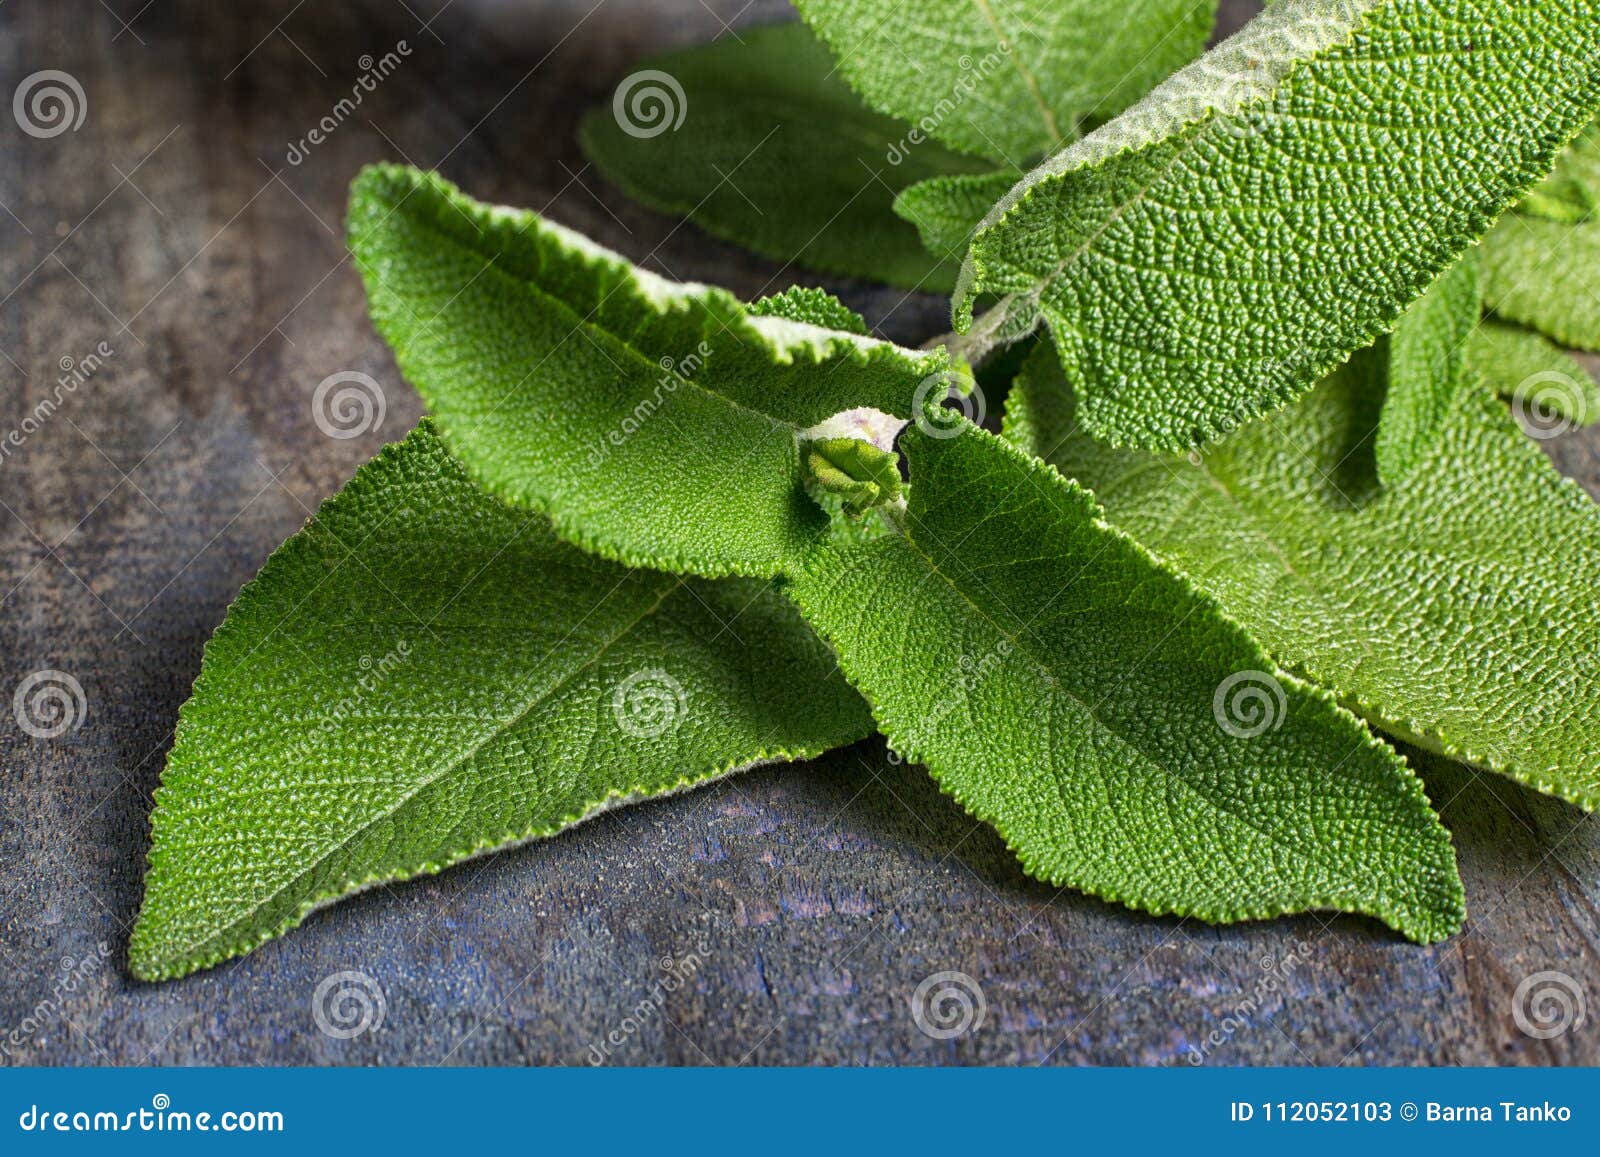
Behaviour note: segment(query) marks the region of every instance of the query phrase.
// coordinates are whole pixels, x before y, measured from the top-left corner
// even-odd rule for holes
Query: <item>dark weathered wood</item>
[[[681,798],[606,815],[574,834],[340,904],[250,957],[173,985],[141,986],[125,976],[126,933],[138,900],[151,794],[204,640],[243,581],[383,441],[401,437],[420,411],[370,327],[339,236],[346,183],[363,161],[400,157],[442,169],[480,197],[539,208],[672,276],[723,283],[748,296],[813,276],[779,268],[632,205],[585,168],[573,138],[579,114],[648,51],[717,35],[719,19],[782,19],[780,2],[603,3],[407,0],[417,12],[447,11],[428,29],[399,2],[19,1],[0,7],[1,98],[36,69],[63,68],[83,83],[89,107],[81,130],[42,141],[0,124],[0,435],[50,393],[62,358],[81,360],[105,340],[115,354],[0,466],[0,692],[42,667],[72,672],[90,705],[81,729],[47,743],[0,721],[0,1060],[15,1063],[578,1063],[647,996],[665,956],[702,955],[699,973],[613,1051],[615,1063],[1181,1063],[1267,977],[1276,981],[1211,1063],[1592,1063],[1600,1058],[1600,1027],[1536,1042],[1513,1025],[1512,992],[1529,973],[1558,968],[1600,1001],[1600,826],[1569,808],[1455,767],[1428,772],[1457,838],[1473,910],[1466,933],[1442,946],[1418,949],[1365,920],[1304,918],[1227,929],[1143,916],[1026,880],[994,836],[964,816],[917,769],[887,766],[872,746],[809,766],[766,769]],[[353,368],[384,383],[389,411],[380,431],[348,442],[324,438],[311,419],[310,392],[327,374]],[[361,969],[381,983],[389,1007],[382,1029],[342,1042],[315,1029],[310,998],[319,980],[341,969]],[[980,1028],[948,1043],[920,1033],[908,1010],[919,981],[949,969],[976,977],[988,1009]],[[380,56],[403,38],[412,50],[402,67],[298,167],[284,155],[350,89],[364,54]],[[918,341],[942,327],[944,303],[858,283],[831,283],[889,335]],[[56,981],[104,942],[110,960],[14,1042]],[[1593,488],[1600,483],[1600,436],[1557,442],[1558,460]]]

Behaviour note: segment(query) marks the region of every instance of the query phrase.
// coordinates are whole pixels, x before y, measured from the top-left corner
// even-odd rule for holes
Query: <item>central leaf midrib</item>
[[[1006,54],[1021,79],[1032,102],[1036,107],[1048,138],[1044,142],[1042,151],[1046,153],[1055,148],[1062,137],[1053,111],[1045,100],[1038,81],[1022,56],[1019,45],[1018,50]],[[971,0],[981,19],[985,21],[1003,45],[1011,39],[999,22],[987,0]]]
[[[1249,816],[1235,811],[1205,794],[1198,786],[1173,771],[1163,759],[1148,751],[1122,732],[1106,723],[1094,708],[1068,689],[1065,679],[1056,675],[1054,666],[1039,655],[1035,648],[1008,632],[998,623],[949,576],[942,571],[931,555],[920,547],[908,532],[900,537],[918,558],[986,623],[998,634],[1023,653],[1052,680],[1054,687],[1079,707],[1102,732],[1137,754],[1146,765],[1159,771],[1164,779],[1183,787],[1218,813],[1228,817],[1274,844],[1298,856],[1299,850],[1274,833],[1261,827]],[[1195,592],[1189,592],[1198,607],[1205,597]],[[1052,762],[1051,771],[1058,785],[1062,783]]]

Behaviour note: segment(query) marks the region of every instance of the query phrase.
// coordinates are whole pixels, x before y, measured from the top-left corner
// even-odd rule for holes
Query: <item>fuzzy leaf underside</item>
[[[1226,922],[1317,909],[1365,912],[1424,942],[1450,935],[1462,920],[1462,894],[1450,840],[1405,762],[1327,695],[1285,674],[1210,601],[1102,521],[1088,493],[993,436],[972,426],[955,438],[934,439],[913,428],[901,438],[912,476],[904,532],[854,546],[823,545],[789,589],[808,621],[831,645],[895,751],[922,764],[968,811],[996,827],[1032,875],[1145,910]],[[1225,730],[1217,700],[1227,698],[1231,724],[1240,682],[1268,710],[1264,727]]]
[[[1398,484],[1435,445],[1454,407],[1455,399],[1468,382],[1467,357],[1470,341],[1480,322],[1483,300],[1477,259],[1474,252],[1446,272],[1401,319],[1387,341],[1387,389],[1376,436],[1375,451],[1378,476],[1385,485]]]
[[[932,144],[903,149],[909,126],[866,109],[834,72],[831,56],[801,24],[742,30],[738,36],[645,62],[620,83],[625,103],[652,90],[665,94],[660,115],[681,119],[674,128],[619,113],[610,101],[589,111],[579,131],[583,150],[604,175],[636,199],[660,211],[685,216],[710,233],[778,261],[930,291],[949,292],[960,257],[931,260],[912,231],[889,211],[895,194],[905,186],[938,174],[976,171],[984,164]],[[660,82],[632,79],[645,69],[667,73],[682,89],[681,101]]]
[[[1600,386],[1584,366],[1539,333],[1503,323],[1483,321],[1474,333],[1469,346],[1470,366],[1530,421],[1546,425],[1563,418],[1576,427],[1600,421]]]
[[[209,642],[158,791],[145,896],[129,953],[136,976],[172,978],[244,952],[300,923],[311,910],[370,884],[428,873],[480,852],[551,834],[619,803],[684,789],[753,763],[810,756],[871,734],[868,711],[838,674],[831,656],[783,599],[754,581],[684,579],[625,568],[584,554],[554,538],[542,517],[504,506],[475,487],[426,425],[370,462],[264,565]]]
[[[1217,0],[924,0],[912,6],[896,0],[794,0],[802,16],[834,52],[841,74],[871,107],[925,127],[927,135],[963,152],[1018,167],[1078,136],[1083,123],[1112,117],[1201,50],[1215,21]]]
[[[1035,168],[995,207],[972,240],[957,292],[956,329],[967,330],[975,293],[1005,295],[964,340],[973,353],[1047,324],[1079,398],[1084,427],[1106,443],[1176,451],[1206,442],[1288,402],[1379,335],[1527,189],[1542,179],[1600,102],[1600,0],[1283,0],[1118,118]]]
[[[1565,346],[1600,351],[1600,213],[1593,212],[1563,221],[1546,214],[1510,213],[1486,238],[1483,247],[1486,298],[1490,307],[1502,317],[1537,329]],[[1562,190],[1581,190],[1585,201],[1600,197],[1600,124],[1592,123],[1561,159],[1552,180],[1551,196],[1563,196]]]
[[[481,485],[510,503],[540,511],[572,543],[623,563],[682,573],[770,577],[795,567],[828,520],[805,493],[796,435],[840,411],[863,405],[909,418],[922,381],[948,365],[943,351],[914,352],[860,335],[752,313],[724,290],[662,279],[534,213],[481,205],[435,175],[395,166],[372,166],[354,182],[348,230],[376,326],[395,351],[401,370],[424,397],[446,442]]]
[[[1084,435],[1073,420],[1074,401],[1047,345],[1040,346],[1008,400],[1007,435],[1094,491],[1111,522],[1191,578],[1269,650],[1279,664],[1330,690],[1376,727],[1422,747],[1490,769],[1590,809],[1600,804],[1600,615],[1595,614],[1594,577],[1600,570],[1600,512],[1577,485],[1563,478],[1481,382],[1459,394],[1436,444],[1399,485],[1378,488],[1372,443],[1382,397],[1383,365],[1375,351],[1365,351],[1295,406],[1214,446],[1200,459],[1110,449]]]

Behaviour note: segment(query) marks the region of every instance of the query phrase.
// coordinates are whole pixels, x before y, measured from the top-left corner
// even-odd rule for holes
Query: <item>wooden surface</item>
[[[1415,948],[1364,919],[1300,918],[1226,929],[1142,916],[1025,880],[992,834],[966,818],[917,769],[888,765],[871,746],[814,765],[767,769],[679,798],[606,815],[573,834],[340,904],[244,960],[162,987],[130,982],[123,961],[146,851],[150,797],[206,636],[265,557],[382,442],[402,437],[420,411],[371,328],[339,235],[346,184],[362,162],[387,157],[436,166],[481,198],[535,207],[670,276],[723,283],[747,298],[811,276],[756,259],[630,204],[586,168],[573,140],[578,115],[644,54],[717,36],[722,22],[784,19],[782,3],[486,0],[425,1],[16,0],[0,8],[1,97],[37,69],[64,69],[82,83],[88,107],[79,131],[37,140],[0,118],[0,436],[52,391],[63,357],[79,363],[105,341],[114,354],[0,465],[0,692],[44,667],[72,673],[88,702],[83,726],[52,742],[31,738],[0,714],[0,1063],[582,1063],[613,1032],[612,1063],[1188,1063],[1191,1048],[1217,1032],[1208,1063],[1596,1063],[1600,1054],[1600,826],[1570,808],[1458,768],[1430,767],[1427,780],[1456,836],[1472,910],[1465,933],[1441,947]],[[340,370],[362,370],[384,384],[388,413],[377,432],[342,442],[320,434],[309,401],[317,382]],[[1544,969],[1572,976],[1591,1006],[1588,1024],[1547,1041],[1525,1036],[1512,1018],[1516,986]],[[364,972],[383,989],[383,1024],[347,1041],[317,1030],[311,1007],[317,983],[342,969]],[[986,1009],[981,1024],[948,1041],[924,1034],[909,1013],[919,983],[954,970],[974,978]],[[944,303],[861,284],[831,283],[888,336],[917,341],[942,329]],[[287,165],[286,150],[348,93],[362,63],[406,40],[412,54],[303,164]],[[1600,437],[1589,433],[1553,445],[1559,462],[1593,489],[1600,483]],[[694,977],[653,1007],[663,957],[699,959]]]

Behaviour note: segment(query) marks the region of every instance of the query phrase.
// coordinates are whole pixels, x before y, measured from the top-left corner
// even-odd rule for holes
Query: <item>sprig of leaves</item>
[[[1600,513],[1528,440],[1600,417],[1600,387],[1542,333],[1582,345],[1588,306],[1542,270],[1588,248],[1599,184],[1593,128],[1539,182],[1600,102],[1598,0],[1285,0],[1187,69],[1215,14],[1210,3],[933,4],[893,22],[886,4],[798,0],[812,29],[776,28],[654,62],[688,105],[660,131],[629,131],[626,92],[584,124],[590,155],[635,194],[771,256],[910,285],[936,284],[967,253],[953,314],[965,326],[978,293],[999,299],[953,347],[970,354],[1029,338],[982,368],[978,397],[1010,388],[1003,440],[938,407],[973,384],[945,350],[891,346],[827,292],[794,288],[747,306],[720,289],[670,282],[535,214],[479,204],[437,176],[391,165],[366,169],[353,186],[348,235],[377,323],[433,417],[358,472],[246,587],[209,644],[158,793],[150,871],[131,955],[138,975],[172,977],[253,948],[343,894],[562,829],[616,803],[680,790],[763,760],[803,758],[880,731],[1007,840],[1030,873],[1142,909],[1226,922],[1318,908],[1367,913],[1424,942],[1458,929],[1464,902],[1449,838],[1404,759],[1367,726],[1591,808],[1600,804],[1599,630],[1587,579],[1600,567]]]

